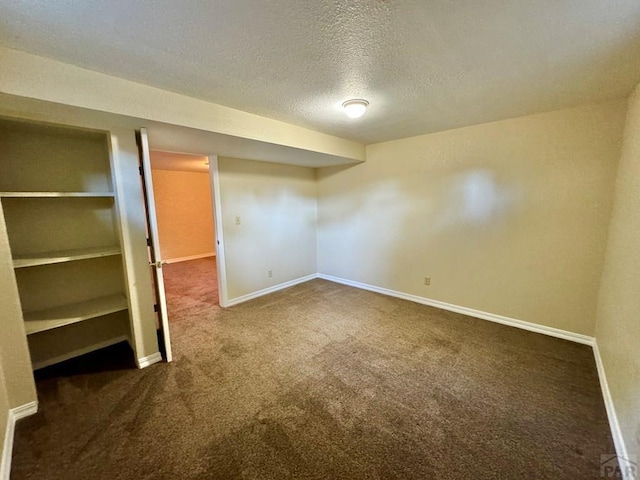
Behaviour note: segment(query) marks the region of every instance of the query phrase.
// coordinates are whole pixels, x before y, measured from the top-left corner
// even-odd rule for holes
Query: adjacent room
[[[215,241],[215,226],[213,210],[212,189],[209,171],[209,160],[208,156],[155,151],[150,151],[156,219],[160,246],[160,260],[166,263],[163,268],[169,321],[174,322],[203,306],[219,305]]]
[[[231,2],[49,2],[0,0],[0,433],[0,480],[171,479],[640,479],[640,16],[637,0],[431,2],[246,0]]]

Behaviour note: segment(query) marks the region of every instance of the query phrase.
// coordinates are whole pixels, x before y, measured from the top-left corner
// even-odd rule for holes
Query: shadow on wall
[[[317,174],[319,199],[318,216],[319,271],[325,274],[592,336],[600,271],[602,266],[625,108],[623,101],[587,106],[367,146],[367,162],[345,169],[323,169]],[[425,277],[431,277],[430,285],[425,284]]]
[[[317,269],[316,223],[317,211],[317,191],[315,179],[315,171],[311,168],[229,158],[219,158],[220,178],[220,189],[223,211],[222,217],[225,242],[225,255],[229,298],[232,299],[315,273]]]
[[[516,208],[523,198],[522,189],[512,185],[500,184],[496,178],[495,173],[489,170],[473,170],[456,175],[457,178],[448,181],[452,186],[443,196],[442,205],[436,211],[434,222],[434,233],[440,232],[456,225],[479,226],[485,224],[491,224],[507,217]]]
[[[407,270],[404,265],[424,264],[432,256],[442,255],[456,261],[449,253],[433,251],[443,243],[451,245],[484,234],[492,241],[496,234],[496,225],[503,224],[520,208],[524,186],[500,181],[496,173],[488,168],[441,170],[433,172],[428,183],[419,175],[408,175],[398,178],[367,183],[364,177],[348,191],[323,199],[318,218],[318,227],[325,242],[341,247],[321,254],[342,257],[334,263],[342,264],[355,257],[376,258],[376,262],[361,262],[356,272],[335,275],[368,283],[367,278],[381,279],[376,285],[389,287],[406,282]],[[321,170],[320,178],[327,179],[343,170],[334,168]],[[430,271],[426,265],[422,270]]]

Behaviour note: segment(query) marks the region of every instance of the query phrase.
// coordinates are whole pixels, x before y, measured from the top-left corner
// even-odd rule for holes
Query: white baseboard
[[[401,292],[341,278],[323,274],[317,274],[319,278],[370,291],[442,309],[510,326],[575,342],[592,346],[594,343],[594,338],[589,336],[512,318],[456,305],[440,301]]]
[[[12,415],[15,421],[22,419],[35,414],[38,410],[38,401],[33,401],[10,410],[10,415]]]
[[[0,480],[9,480],[10,474],[12,455],[13,443],[15,426],[15,422],[12,417],[11,412],[9,412],[5,432],[2,456],[0,460]]]
[[[318,278],[318,274],[313,274],[302,277],[267,288],[248,294],[228,300],[226,307],[230,307],[277,291],[302,283]]]
[[[101,342],[55,357],[39,362],[33,364],[33,370],[36,370],[47,367],[54,364],[62,362],[71,358],[86,354],[99,349],[114,345],[121,342],[126,341],[130,343],[129,335],[123,335]]]
[[[151,365],[159,362],[162,361],[162,357],[159,351],[155,353],[148,356],[137,359],[136,362],[139,369],[145,368]]]
[[[617,455],[624,459],[628,459],[628,453],[620,427],[611,394],[608,384],[604,367],[597,343],[597,340],[593,345],[593,350],[595,359],[601,388],[609,423]]]
[[[167,259],[164,261],[168,264],[175,263],[192,260],[209,257],[216,256],[215,252],[211,252],[209,253],[199,254],[190,256],[180,257],[171,259]]]
[[[37,400],[24,405],[10,409],[8,413],[7,426],[6,426],[2,456],[0,462],[0,480],[9,480],[10,476],[12,453],[16,421],[18,420],[37,413],[38,407]]]

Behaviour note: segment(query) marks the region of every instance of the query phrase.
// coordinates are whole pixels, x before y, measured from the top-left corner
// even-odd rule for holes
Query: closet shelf
[[[83,197],[96,198],[107,197],[107,198],[116,196],[113,192],[71,192],[49,191],[33,191],[29,192],[17,191],[12,192],[0,192],[0,197],[15,198],[45,198],[68,197]]]
[[[24,313],[25,326],[27,335],[33,334],[49,330],[127,309],[128,305],[126,297],[121,294],[107,296],[93,299],[86,301],[44,310]]]
[[[80,249],[67,250],[44,252],[26,255],[15,255],[13,259],[13,264],[14,268],[21,268],[60,263],[73,261],[117,255],[121,254],[121,248],[116,246],[108,246],[106,247],[99,247]]]

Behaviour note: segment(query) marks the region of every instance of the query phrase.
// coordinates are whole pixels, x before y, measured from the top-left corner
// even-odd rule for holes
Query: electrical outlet
[[[424,280],[424,285],[429,286],[430,286],[431,282],[431,278],[429,277],[425,277]]]
[[[235,219],[235,225],[239,225],[241,224],[241,220],[239,216],[236,216]]]
[[[272,278],[273,277],[273,273],[272,270],[268,270],[267,273],[268,278]]]

